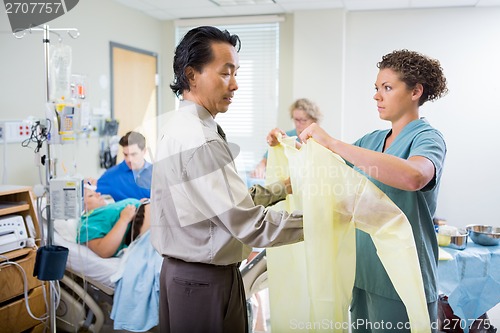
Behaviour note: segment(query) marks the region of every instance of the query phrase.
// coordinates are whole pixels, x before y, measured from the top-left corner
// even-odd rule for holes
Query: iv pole
[[[50,63],[50,32],[61,31],[66,31],[70,37],[74,39],[78,38],[79,34],[78,30],[73,28],[68,28],[50,29],[48,25],[44,25],[43,28],[33,28],[29,29],[29,32],[36,31],[43,31],[44,59],[45,90],[46,92],[46,102],[49,103],[50,101],[49,67]],[[53,243],[54,228],[50,208],[50,192],[48,189],[49,183],[53,176],[51,169],[52,162],[50,152],[50,143],[47,141],[47,157],[45,161],[46,165],[46,183],[45,190],[48,194],[46,197],[47,238],[46,244],[51,246]],[[49,306],[49,322],[50,332],[55,333],[56,331],[56,301],[54,291],[54,281],[49,281],[49,293],[50,297]],[[19,39],[24,37],[25,33],[21,35],[14,33],[14,36]],[[74,35],[71,34],[73,31]]]

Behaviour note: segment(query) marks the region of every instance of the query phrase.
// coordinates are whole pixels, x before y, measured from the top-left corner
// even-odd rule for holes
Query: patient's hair
[[[292,103],[289,109],[290,113],[290,117],[293,118],[293,111],[297,109],[300,110],[304,111],[314,122],[319,123],[321,122],[323,115],[319,108],[319,106],[314,102],[313,101],[306,98],[302,98],[298,99]]]
[[[132,131],[128,131],[120,140],[119,143],[122,147],[126,147],[130,145],[137,144],[140,149],[144,150],[146,146],[146,141],[145,137],[141,134],[137,132]]]
[[[145,214],[145,208],[146,204],[141,203],[132,221],[131,227],[129,229],[125,235],[125,242],[124,242],[127,246],[131,244],[133,240],[135,240],[140,234],[141,229],[144,222]]]
[[[426,56],[414,51],[404,50],[397,50],[383,56],[382,60],[377,63],[377,68],[382,69],[388,68],[399,74],[401,80],[406,83],[408,88],[413,89],[419,82],[423,87],[423,92],[419,101],[419,107],[427,101],[433,101],[445,95],[448,91],[446,84],[446,79],[444,75],[439,61]]]

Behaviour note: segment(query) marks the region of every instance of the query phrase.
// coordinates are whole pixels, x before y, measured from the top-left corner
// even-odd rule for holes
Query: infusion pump
[[[20,215],[9,215],[0,217],[0,254],[12,251],[18,249],[26,247],[28,236],[27,230],[24,221],[23,217]]]
[[[83,179],[79,178],[70,178],[66,177],[64,178],[50,179],[50,198],[51,218],[56,219],[80,219],[83,208],[83,193],[84,189],[83,184]]]

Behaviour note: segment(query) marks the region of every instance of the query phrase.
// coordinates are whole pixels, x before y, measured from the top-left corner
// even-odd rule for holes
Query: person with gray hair
[[[289,107],[290,117],[294,121],[295,128],[285,132],[285,135],[290,137],[295,136],[297,137],[297,141],[299,141],[299,137],[303,130],[313,123],[321,123],[323,115],[316,103],[309,99],[305,98],[301,98],[294,101]],[[265,172],[266,170],[268,153],[266,152],[261,160],[250,174],[250,177],[261,179],[265,178]],[[269,136],[268,138],[268,144],[271,144]]]

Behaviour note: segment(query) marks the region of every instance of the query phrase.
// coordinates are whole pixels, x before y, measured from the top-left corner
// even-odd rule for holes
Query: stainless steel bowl
[[[466,228],[468,231],[471,239],[477,244],[488,246],[492,246],[500,244],[500,228],[487,225],[468,225]]]
[[[438,243],[441,247],[442,246],[448,247],[453,249],[462,250],[466,248],[467,244],[468,232],[465,230],[461,229],[457,229],[457,231],[458,235],[448,235],[443,233],[437,232]]]

